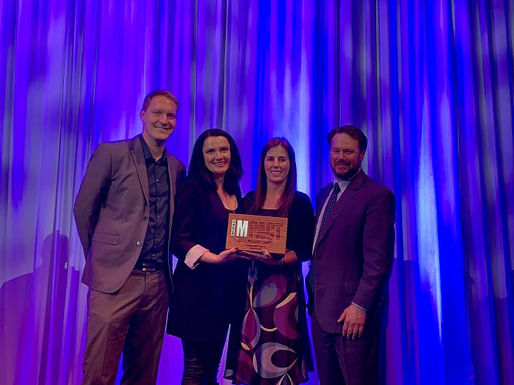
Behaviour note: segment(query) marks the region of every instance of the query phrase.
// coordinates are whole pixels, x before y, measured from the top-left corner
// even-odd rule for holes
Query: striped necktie
[[[337,202],[337,197],[339,193],[341,190],[338,183],[334,183],[333,187],[332,192],[326,205],[321,224],[319,229],[318,238],[322,234],[326,227],[331,212],[335,206]]]
[[[337,203],[337,199],[338,195],[341,190],[338,183],[334,183],[333,187],[332,192],[327,202],[323,215],[317,236],[316,242],[318,241],[328,222],[329,217],[331,212]],[[314,294],[314,276],[315,264],[313,260],[310,265],[310,269],[307,275],[306,280],[307,287],[309,288],[310,293]]]

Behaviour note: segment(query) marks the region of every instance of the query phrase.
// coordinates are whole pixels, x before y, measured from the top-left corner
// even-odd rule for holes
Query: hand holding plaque
[[[261,262],[268,265],[283,265],[284,256],[282,254],[278,254],[274,253],[273,255],[269,253],[266,249],[262,249],[259,251],[243,251],[239,250],[236,254],[240,257],[245,259],[254,260]]]
[[[286,249],[287,229],[287,218],[279,217],[241,214],[234,214],[229,214],[226,244],[226,248],[238,247],[242,256],[247,258],[261,260],[268,257],[261,251],[266,249],[269,253],[280,254],[284,254]]]

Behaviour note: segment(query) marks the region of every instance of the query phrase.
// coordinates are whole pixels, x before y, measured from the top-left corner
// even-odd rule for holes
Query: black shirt
[[[168,255],[169,202],[170,196],[170,183],[169,179],[167,159],[165,149],[160,160],[155,160],[141,134],[140,137],[141,142],[144,154],[148,178],[149,196],[149,222],[141,254],[138,261],[138,264],[143,262],[151,264],[163,264],[167,261]]]

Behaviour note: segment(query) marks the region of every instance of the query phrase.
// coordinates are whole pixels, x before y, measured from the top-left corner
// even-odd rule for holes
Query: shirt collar
[[[144,157],[146,163],[150,163],[154,162],[158,163],[162,163],[165,161],[166,157],[166,149],[164,148],[162,156],[158,161],[155,161],[148,146],[143,137],[141,133],[139,136],[143,150]]]
[[[334,176],[334,183],[337,183],[342,191],[346,190],[345,189],[355,177],[357,175],[361,172],[361,168],[359,168],[359,169],[350,179],[346,180],[344,180],[336,176]]]

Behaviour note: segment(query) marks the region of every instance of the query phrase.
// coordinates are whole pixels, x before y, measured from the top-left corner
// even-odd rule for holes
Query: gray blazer
[[[74,214],[78,232],[86,260],[82,281],[93,289],[107,293],[116,292],[123,286],[134,267],[141,252],[147,229],[149,218],[149,193],[148,180],[143,150],[139,137],[128,140],[100,144],[91,157],[74,205]],[[169,215],[170,215],[168,234],[172,235],[171,230],[177,181],[184,177],[185,173],[184,165],[172,155],[166,152],[168,164],[170,187]]]

